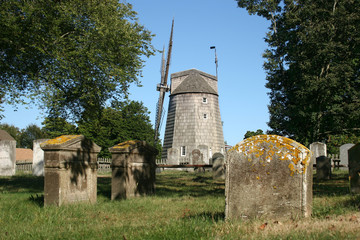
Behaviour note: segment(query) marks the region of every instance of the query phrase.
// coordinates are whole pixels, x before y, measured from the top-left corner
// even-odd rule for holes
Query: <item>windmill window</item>
[[[181,156],[186,156],[186,147],[185,146],[181,146]]]
[[[205,97],[204,96],[202,102],[205,103],[207,103],[207,98]]]

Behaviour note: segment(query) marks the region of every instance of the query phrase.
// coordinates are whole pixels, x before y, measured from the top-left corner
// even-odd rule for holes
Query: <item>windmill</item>
[[[159,99],[157,105],[156,111],[155,128],[155,139],[154,143],[156,144],[158,137],[161,121],[163,114],[163,105],[164,101],[165,93],[169,91],[169,86],[168,88],[167,81],[168,75],[171,56],[172,44],[173,31],[174,23],[174,19],[172,20],[172,24],[169,43],[167,56],[166,61],[164,56],[165,51],[165,47],[164,47],[162,55],[161,68],[161,79],[160,84],[157,85],[157,91],[159,91]]]

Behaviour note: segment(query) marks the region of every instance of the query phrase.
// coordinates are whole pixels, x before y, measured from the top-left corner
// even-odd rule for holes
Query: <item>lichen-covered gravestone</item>
[[[112,153],[112,177],[111,200],[124,199],[131,197],[134,197],[153,194],[155,190],[155,170],[156,166],[155,161],[158,150],[143,141],[129,141],[118,144],[108,150]]]
[[[360,194],[360,144],[358,143],[348,150],[349,169],[349,173],[350,187],[351,193]]]
[[[265,218],[277,218],[306,217],[311,215],[312,209],[312,176],[311,153],[306,147],[290,139],[275,135],[259,135],[246,139],[236,145],[228,152],[226,164],[226,179],[225,183],[226,203],[225,215],[226,219],[249,219],[262,217]]]
[[[13,137],[10,136],[6,131],[2,130],[0,130],[0,176],[11,176],[15,175],[15,170],[16,162],[15,164],[16,154],[16,142]]]
[[[44,142],[40,145],[44,152],[44,159],[45,163],[44,174],[44,205],[55,205],[59,206],[65,204],[80,202],[96,203],[97,197],[97,156],[101,149],[98,145],[87,139],[81,135],[65,135]]]
[[[44,142],[50,140],[48,139],[38,139],[33,141],[33,169],[32,171],[34,176],[44,176],[44,151],[41,149],[40,144]]]

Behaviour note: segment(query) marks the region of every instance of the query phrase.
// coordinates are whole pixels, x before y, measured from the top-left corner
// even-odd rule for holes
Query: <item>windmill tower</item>
[[[220,114],[218,97],[217,77],[195,69],[188,70],[171,74],[170,98],[163,146],[162,157],[167,159],[167,164],[178,164],[182,163],[195,164],[209,164],[211,158],[214,153],[219,152],[224,154],[224,139]]]

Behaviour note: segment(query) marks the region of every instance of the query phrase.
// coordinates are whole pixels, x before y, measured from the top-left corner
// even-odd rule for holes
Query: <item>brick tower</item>
[[[217,78],[214,76],[195,69],[188,70],[171,74],[170,99],[164,139],[162,158],[167,158],[167,164],[178,164],[182,163],[195,164],[209,164],[213,154],[219,152],[223,154],[225,150],[223,133],[219,107],[217,82]]]

